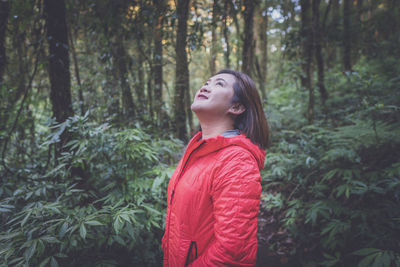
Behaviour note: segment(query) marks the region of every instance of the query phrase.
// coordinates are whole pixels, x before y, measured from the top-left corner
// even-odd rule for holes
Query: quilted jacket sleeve
[[[256,264],[257,244],[257,219],[259,208],[261,190],[260,177],[260,173],[256,161],[250,153],[242,148],[235,148],[222,158],[219,169],[215,174],[212,181],[211,193],[213,204],[213,211],[215,220],[214,229],[215,239],[202,255],[190,264],[190,266],[253,266]]]

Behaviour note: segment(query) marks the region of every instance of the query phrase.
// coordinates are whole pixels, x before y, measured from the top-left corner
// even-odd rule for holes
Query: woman
[[[196,94],[191,107],[199,119],[201,130],[191,139],[183,156],[169,182],[167,199],[168,203],[166,225],[162,246],[164,254],[164,266],[252,266],[256,264],[257,242],[257,220],[261,190],[260,170],[264,167],[265,149],[268,143],[268,126],[254,82],[245,74],[230,70],[222,70],[208,80]]]

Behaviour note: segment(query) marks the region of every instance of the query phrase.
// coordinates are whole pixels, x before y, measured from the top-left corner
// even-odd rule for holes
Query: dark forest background
[[[266,166],[262,173],[263,189],[259,220],[258,266],[400,266],[400,3],[396,0],[209,0],[205,1],[185,0],[1,0],[0,8],[0,266],[160,266],[162,261],[160,245],[165,219],[167,183],[187,141],[199,125],[189,108],[194,94],[211,75],[224,67],[247,72],[257,84],[271,128],[271,146],[267,151]]]

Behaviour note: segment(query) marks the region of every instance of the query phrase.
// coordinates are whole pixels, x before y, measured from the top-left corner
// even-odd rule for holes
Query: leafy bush
[[[166,183],[172,171],[167,164],[174,162],[176,155],[181,147],[181,143],[173,139],[163,140],[153,137],[138,126],[133,129],[120,130],[111,128],[108,124],[100,125],[89,120],[87,115],[69,118],[65,123],[54,125],[51,133],[43,136],[43,143],[37,147],[37,154],[33,164],[27,164],[11,173],[1,168],[3,180],[0,190],[1,199],[0,203],[1,219],[0,252],[1,266],[58,266],[130,266],[134,265],[155,266],[161,262],[160,244],[165,204]],[[59,140],[60,135],[66,132],[70,134],[71,138],[58,160],[52,163],[52,148]]]
[[[313,125],[299,127],[283,126],[275,132],[275,143],[267,154],[266,161],[267,167],[263,173],[264,189],[262,200],[262,216],[273,216],[270,220],[278,224],[273,232],[268,234],[267,243],[275,254],[288,258],[297,266],[400,266],[400,240],[394,237],[400,236],[400,122],[399,118],[400,98],[388,93],[400,85],[400,79],[387,79],[380,75],[373,75],[367,69],[356,73],[333,77],[336,81],[338,95],[331,95],[328,105],[329,116]]]

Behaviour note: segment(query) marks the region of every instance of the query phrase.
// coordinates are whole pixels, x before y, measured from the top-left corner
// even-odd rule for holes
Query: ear
[[[240,103],[236,102],[235,104],[234,102],[228,111],[229,114],[235,115],[237,116],[241,114],[246,111],[246,108]]]

